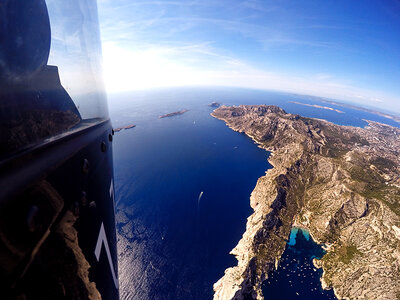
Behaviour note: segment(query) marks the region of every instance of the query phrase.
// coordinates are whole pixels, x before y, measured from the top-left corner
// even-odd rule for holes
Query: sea
[[[225,269],[236,264],[236,260],[230,253],[240,239],[245,230],[247,217],[252,213],[249,203],[250,195],[258,180],[271,166],[267,161],[269,153],[261,149],[246,135],[234,132],[221,121],[209,116],[214,108],[207,105],[214,101],[227,105],[256,104],[278,105],[288,112],[310,117],[325,119],[337,124],[364,127],[367,119],[398,126],[394,121],[374,114],[321,102],[315,98],[278,92],[233,88],[175,88],[109,94],[110,114],[114,128],[133,124],[137,127],[116,132],[113,144],[120,292],[120,299],[212,299],[214,283],[223,276]],[[302,230],[294,228],[280,265],[262,288],[268,299],[335,299],[332,291],[323,291],[320,287],[321,270],[315,270],[310,262],[312,258],[323,256],[323,250]],[[158,116],[187,108],[187,113],[162,119]],[[302,105],[297,103],[326,106],[340,110],[340,112]]]

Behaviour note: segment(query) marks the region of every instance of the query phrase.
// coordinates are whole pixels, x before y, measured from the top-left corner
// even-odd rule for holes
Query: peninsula
[[[130,129],[136,127],[136,125],[132,124],[124,126],[123,126],[116,128],[114,128],[114,132],[119,132],[126,129]]]
[[[322,109],[338,112],[336,113],[344,113],[343,111],[336,109],[330,107],[324,106],[313,104],[308,104],[296,101],[289,101],[289,103],[291,103],[305,106],[317,108]]]
[[[247,221],[246,230],[238,244],[231,252],[237,259],[237,266],[227,269],[223,277],[214,284],[214,299],[263,299],[261,284],[277,266],[288,239],[291,228],[295,225],[307,228],[315,241],[323,245],[327,252],[320,260],[314,260],[314,264],[324,270],[321,280],[322,288],[333,289],[338,299],[400,299],[400,129],[372,121],[364,128],[341,126],[322,120],[303,117],[288,113],[276,106],[257,105],[253,106],[220,106],[211,115],[223,121],[233,130],[246,134],[271,154],[268,161],[274,166],[259,178],[250,198],[250,204],[254,211]]]
[[[172,117],[174,116],[183,114],[187,112],[189,110],[185,109],[183,110],[182,110],[166,114],[158,116],[160,117],[158,118],[163,118]]]

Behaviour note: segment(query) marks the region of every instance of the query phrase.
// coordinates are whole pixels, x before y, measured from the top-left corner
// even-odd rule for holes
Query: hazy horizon
[[[395,1],[364,1],[362,5],[343,1],[328,1],[323,3],[312,1],[303,3],[260,1],[217,2],[205,1],[161,1],[99,0],[98,4],[104,63],[104,77],[108,92],[174,87],[205,87],[209,86],[234,87],[277,91],[322,97],[399,114],[400,110],[400,75],[400,4]]]
[[[173,86],[169,87],[158,87],[141,89],[120,91],[109,91],[108,94],[112,98],[118,95],[124,95],[134,93],[132,94],[139,93],[137,94],[153,92],[158,93],[161,91],[168,91],[172,89],[187,89],[191,90],[195,89],[204,90],[212,90],[225,89],[228,91],[232,89],[246,90],[249,91],[270,92],[280,94],[287,94],[288,96],[295,95],[301,97],[304,102],[309,97],[311,101],[318,101],[324,103],[323,101],[332,101],[336,103],[336,106],[347,105],[353,106],[356,109],[368,109],[372,111],[386,114],[397,117],[400,117],[400,112],[394,112],[384,108],[370,105],[363,105],[359,103],[349,100],[337,99],[326,97],[317,96],[298,93],[294,93],[286,91],[269,89],[262,89],[241,87],[223,86]],[[210,101],[217,101],[218,103],[219,98],[210,98]],[[328,102],[325,106],[329,106]]]

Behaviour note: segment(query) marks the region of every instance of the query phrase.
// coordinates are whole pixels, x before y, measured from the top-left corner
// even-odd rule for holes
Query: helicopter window
[[[107,101],[103,84],[101,69],[101,45],[98,25],[96,1],[63,1],[57,0],[17,1],[9,0],[0,2],[0,159],[16,153],[79,129],[84,128],[108,119]]]
[[[75,0],[71,1],[49,0],[47,3],[52,31],[49,64],[58,66],[60,75],[61,83],[72,98],[78,109],[83,119],[94,118],[108,118],[108,110],[102,76],[102,70],[101,45],[97,14],[97,8],[96,1],[83,1]]]

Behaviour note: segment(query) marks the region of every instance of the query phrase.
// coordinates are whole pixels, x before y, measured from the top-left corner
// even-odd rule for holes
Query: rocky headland
[[[314,264],[323,268],[322,285],[326,289],[333,288],[338,299],[400,299],[400,129],[370,121],[365,128],[341,126],[323,120],[307,118],[287,113],[277,106],[220,106],[211,115],[223,121],[232,129],[246,134],[271,154],[268,161],[274,166],[259,179],[250,197],[251,206],[254,211],[247,221],[246,230],[238,244],[231,252],[238,260],[237,266],[227,269],[223,277],[214,284],[214,299],[263,299],[261,287],[263,282],[279,263],[293,225],[307,228],[314,239],[325,247],[327,252],[321,260],[314,260]]]
[[[289,101],[289,103],[291,103],[304,106],[317,108],[319,109],[323,109],[337,112],[338,113],[345,113],[342,111],[331,107],[325,106],[323,106],[315,104],[309,104],[296,101]]]

